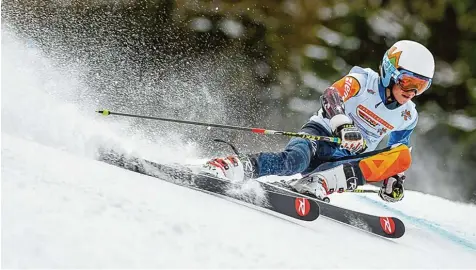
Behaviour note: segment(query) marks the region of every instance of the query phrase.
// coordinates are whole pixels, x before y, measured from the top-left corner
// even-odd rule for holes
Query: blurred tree
[[[241,121],[268,126],[279,126],[284,129],[296,129],[311,114],[319,108],[318,97],[327,86],[349,71],[355,65],[377,69],[384,53],[398,39],[416,40],[427,46],[434,54],[437,62],[435,76],[431,89],[414,100],[421,110],[429,112],[439,128],[451,130],[455,149],[472,149],[476,143],[475,128],[451,120],[454,113],[476,118],[476,2],[471,0],[443,0],[421,1],[399,0],[260,0],[153,0],[101,1],[3,0],[2,16],[5,23],[14,25],[24,35],[34,39],[46,50],[67,61],[73,47],[76,53],[73,59],[77,61],[95,61],[97,68],[90,75],[98,78],[95,85],[103,93],[121,95],[120,89],[132,88],[141,91],[136,81],[142,81],[144,74],[154,74],[156,83],[172,69],[179,71],[189,69],[188,60],[221,55],[233,62],[244,56],[243,65],[248,68],[236,71],[225,88],[231,107],[246,116]],[[437,115],[430,110],[435,106],[442,110]],[[463,156],[474,161],[476,157],[470,153]],[[431,127],[422,132],[429,134],[436,131]],[[221,70],[213,69],[209,73],[223,74]],[[250,79],[254,80],[255,87],[250,85]],[[100,69],[101,65],[112,68]],[[248,102],[241,102],[245,96]],[[62,47],[57,44],[69,44]]]

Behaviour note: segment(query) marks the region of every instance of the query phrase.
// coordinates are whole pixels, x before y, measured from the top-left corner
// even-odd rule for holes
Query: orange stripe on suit
[[[355,78],[351,76],[346,76],[335,82],[332,86],[337,89],[344,102],[348,100],[350,98],[356,95],[359,91],[361,87],[359,81]]]
[[[411,156],[409,148],[405,145],[399,145],[399,146],[384,152],[378,154],[374,156],[363,159],[359,162],[359,166],[362,172],[364,177],[367,182],[374,182],[381,181],[387,178],[397,174],[406,171],[410,167],[411,163]]]

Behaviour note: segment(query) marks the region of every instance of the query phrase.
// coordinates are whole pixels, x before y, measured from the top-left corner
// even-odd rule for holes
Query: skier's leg
[[[282,152],[263,152],[256,155],[258,177],[270,175],[288,176],[304,172],[318,166],[322,162],[319,157],[332,156],[338,147],[338,145],[322,141],[312,141],[308,139],[298,138],[292,138],[288,143]],[[316,122],[310,121],[301,128],[300,132],[317,136],[333,136],[325,128]]]
[[[234,180],[239,181],[245,178],[255,178],[263,176],[272,175],[288,176],[303,172],[308,169],[311,163],[316,166],[316,158],[323,155],[333,155],[337,146],[327,142],[317,141],[311,141],[307,139],[299,138],[292,138],[288,143],[283,151],[279,152],[264,152],[236,157],[220,158],[211,160],[206,164],[204,169],[209,173],[214,174],[220,177],[225,177]],[[313,135],[326,136],[332,136],[325,128],[314,122],[309,122],[301,128],[301,132]]]
[[[382,181],[392,176],[396,175],[405,171],[410,167],[412,161],[411,156],[410,149],[405,145],[401,144],[399,145],[395,145],[394,147],[387,151],[382,152],[374,156],[368,157],[363,159],[358,162],[358,166],[360,169],[366,182],[375,182]]]
[[[374,182],[381,181],[403,172],[408,169],[411,163],[411,157],[409,148],[405,145],[396,145],[396,146],[371,156],[358,157],[351,159],[340,161],[325,163],[318,167],[315,171],[304,177],[289,183],[294,188],[300,192],[307,193],[311,193],[320,198],[324,197],[334,192],[343,192],[346,190],[352,190],[359,186],[369,182]]]
[[[308,167],[312,154],[312,146],[309,140],[300,138],[292,138],[288,143],[283,151],[279,152],[262,152],[256,155],[255,157],[257,161],[257,177],[272,175],[288,176],[302,172]]]

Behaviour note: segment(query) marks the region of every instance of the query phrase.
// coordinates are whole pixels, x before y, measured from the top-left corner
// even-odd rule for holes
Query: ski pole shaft
[[[346,192],[355,193],[378,193],[379,191],[380,190],[364,189],[357,189],[353,190],[346,190]]]
[[[217,124],[183,120],[167,118],[147,116],[114,112],[107,110],[99,110],[95,112],[102,114],[106,116],[111,115],[115,115],[129,117],[147,119],[163,121],[179,123],[195,125],[211,127],[222,128],[237,130],[247,131],[259,134],[272,135],[282,135],[290,137],[298,137],[313,140],[321,141],[325,141],[339,144],[341,143],[341,139],[337,137],[319,136],[311,135],[307,134],[303,134],[292,132],[270,130],[266,129],[258,128],[252,128],[236,126]]]
[[[380,192],[378,190],[366,189],[356,189],[354,190],[347,190],[344,192],[349,193],[357,193],[361,194],[368,193],[376,193]],[[325,198],[320,199],[325,202],[330,203],[330,198],[328,197],[323,197]]]

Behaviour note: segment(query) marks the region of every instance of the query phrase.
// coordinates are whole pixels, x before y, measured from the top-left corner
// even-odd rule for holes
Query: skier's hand
[[[365,141],[359,129],[353,125],[352,121],[347,115],[341,114],[333,117],[330,122],[332,128],[335,135],[341,138],[341,148],[345,149],[351,152],[356,154],[360,153],[364,151],[366,147]]]
[[[390,177],[383,181],[383,185],[380,189],[378,193],[381,199],[387,202],[397,202],[402,200],[404,196],[404,189],[403,185],[405,178],[405,177],[403,173]]]

